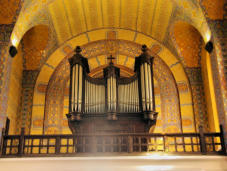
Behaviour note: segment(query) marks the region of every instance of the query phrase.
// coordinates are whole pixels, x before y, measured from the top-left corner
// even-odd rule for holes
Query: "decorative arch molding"
[[[178,52],[182,62],[184,64],[184,68],[186,68],[187,76],[192,78],[189,78],[191,82],[190,84],[194,84],[193,81],[192,75],[193,68],[199,68],[201,73],[197,77],[199,76],[202,82],[205,80],[203,73],[203,79],[201,74],[202,74],[207,66],[205,67],[201,65],[203,61],[203,65],[207,59],[205,58],[209,58],[209,61],[212,61],[210,66],[211,74],[208,83],[204,83],[200,89],[205,89],[210,86],[213,87],[214,85],[218,87],[222,88],[222,92],[225,92],[225,88],[226,82],[224,78],[223,58],[219,42],[218,38],[217,40],[216,30],[213,28],[207,31],[208,35],[204,36],[195,26],[190,23],[183,21],[179,20],[174,22],[171,27],[170,32],[171,38],[174,45]],[[224,114],[224,104],[226,105],[227,103],[221,99],[226,99],[226,93],[219,94],[218,88],[213,91],[208,93],[213,93],[212,98],[214,98],[214,101],[212,105],[214,115],[213,117],[220,121],[224,126],[223,118],[225,118]],[[207,113],[211,113],[208,108],[210,108],[211,105],[206,107],[204,112],[204,107],[200,107],[203,112],[197,115],[199,109],[194,109],[197,117],[196,119],[195,117],[197,128],[198,130],[198,125],[203,125],[208,132],[210,123],[205,124],[208,122],[210,116],[207,116]],[[213,52],[209,54],[204,50],[205,44],[208,41],[212,41],[214,44],[214,48]],[[196,99],[196,92],[198,88],[198,85],[191,85],[193,93],[193,98],[194,106],[196,106],[198,102]],[[219,131],[219,127],[215,126],[217,129],[212,131]],[[224,80],[221,83],[217,83],[220,79]],[[174,28],[178,27],[177,31],[174,32]],[[209,82],[213,85],[206,86]],[[219,121],[214,121],[217,122],[215,125],[219,125]],[[195,58],[193,65],[193,60],[189,60]],[[177,39],[181,36],[182,36],[178,41]],[[179,43],[181,38],[181,45]],[[190,48],[187,50],[188,45]],[[207,89],[205,92],[202,93],[207,93]],[[205,95],[207,99],[208,95]],[[206,55],[206,57],[202,56]],[[190,50],[191,49],[195,50]]]
[[[46,99],[44,112],[44,118],[43,133],[46,134],[61,134],[65,132],[64,130],[66,130],[70,133],[69,127],[68,126],[68,122],[64,112],[66,107],[64,103],[65,101],[65,96],[68,96],[67,91],[67,87],[69,79],[70,71],[70,66],[69,68],[68,58],[66,58],[62,60],[62,61],[58,66],[51,77],[45,93]],[[68,97],[67,100],[68,102]]]
[[[37,80],[34,93],[32,121],[32,129],[31,133],[35,134],[38,133],[42,133],[43,119],[44,117],[42,113],[44,113],[45,99],[46,99],[45,94],[40,93],[39,90],[43,85],[48,85],[53,73],[56,68],[66,55],[63,49],[65,47],[73,47],[77,45],[83,45],[82,48],[83,48],[88,44],[82,42],[84,34],[80,36],[80,37],[60,48],[52,54],[41,70]],[[194,126],[194,122],[193,118],[194,116],[192,106],[190,87],[185,73],[183,68],[181,64],[167,49],[162,46],[161,51],[156,54],[152,53],[155,57],[159,57],[166,65],[169,71],[173,75],[173,79],[177,83],[175,83],[177,87],[175,92],[177,92],[179,97],[179,103],[180,109],[179,113],[183,113],[181,117],[183,121],[188,123],[184,125],[183,132],[191,132],[195,131]],[[144,37],[143,43],[154,45],[155,41],[148,38]],[[139,43],[132,43],[133,47],[131,48],[137,49],[139,55],[140,47]],[[121,40],[126,45],[127,41]],[[130,48],[125,48],[128,49],[130,52]],[[99,42],[104,41],[103,39]],[[95,55],[90,55],[93,56]]]
[[[176,83],[171,72],[168,67],[159,57],[154,57],[154,77],[157,81],[158,85],[160,88],[160,94],[155,93],[160,96],[161,102],[159,102],[159,106],[161,103],[161,113],[159,113],[158,121],[159,123],[156,129],[156,132],[170,132],[174,133],[178,132],[182,132],[182,124],[180,110],[180,106],[178,92]],[[47,87],[46,92],[45,112],[44,117],[45,121],[44,122],[44,134],[55,134],[64,133],[64,131],[67,131],[67,120],[65,116],[64,108],[68,106],[64,106],[64,100],[67,95],[67,91],[66,89],[69,78],[69,68],[68,59],[66,56],[62,61],[57,67],[52,75]]]

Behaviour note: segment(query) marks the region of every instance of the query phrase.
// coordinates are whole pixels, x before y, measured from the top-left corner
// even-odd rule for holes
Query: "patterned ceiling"
[[[206,34],[208,30],[203,13],[198,4],[198,1],[192,0],[117,0],[113,1],[105,0],[41,0],[37,1],[25,0],[22,10],[12,36],[12,41],[16,46],[18,44],[25,33],[32,27],[39,24],[45,24],[53,28],[57,38],[58,44],[62,44],[67,40],[83,32],[89,32],[95,29],[102,28],[122,28],[132,30],[146,34],[161,42],[163,42],[168,34],[168,29],[173,21],[178,18],[183,20],[187,20],[199,30],[202,34]]]
[[[128,32],[124,35],[124,39],[134,41],[138,38],[138,34],[142,33],[152,38],[171,50],[172,53],[176,55],[172,47],[177,47],[170,42],[172,34],[170,33],[176,30],[174,22],[183,21],[189,23],[198,30],[205,42],[209,41],[211,35],[210,30],[206,21],[203,10],[200,5],[202,5],[206,12],[205,15],[216,19],[223,17],[223,10],[219,10],[223,7],[223,0],[149,0],[116,0],[112,1],[108,0],[24,0],[22,7],[11,37],[11,41],[13,45],[18,46],[20,42],[24,43],[26,40],[33,40],[34,46],[32,46],[27,42],[24,47],[25,69],[32,70],[39,69],[45,61],[42,56],[46,55],[46,58],[58,48],[66,44],[66,42],[82,34],[86,35],[88,43],[99,40],[101,40],[100,35],[95,30],[105,29],[110,30],[122,29]],[[16,0],[12,2],[3,0],[1,2],[4,8],[0,14],[0,22],[5,23],[9,23],[13,21],[20,8],[20,1]],[[111,53],[124,62],[126,57],[130,59],[127,54],[120,58],[113,49],[108,49]],[[38,29],[39,25],[45,25],[49,29],[44,34]],[[118,39],[118,35],[106,35],[107,39]],[[39,34],[34,34],[34,28]],[[127,34],[133,30],[133,35]],[[112,47],[118,48],[117,44]],[[100,63],[104,63],[104,58]],[[45,49],[40,48],[38,47],[45,47]],[[215,13],[211,10],[215,9]],[[181,41],[184,39],[176,39]]]

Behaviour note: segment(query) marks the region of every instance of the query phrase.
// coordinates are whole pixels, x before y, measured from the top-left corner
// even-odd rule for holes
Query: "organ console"
[[[111,60],[108,66],[103,69],[104,77],[102,78],[93,78],[88,75],[90,71],[89,69],[88,60],[81,55],[81,48],[77,46],[73,57],[69,59],[70,67],[70,83],[69,106],[69,112],[67,115],[69,127],[74,134],[81,133],[96,133],[100,132],[105,133],[125,133],[148,132],[151,126],[155,124],[158,112],[155,112],[153,77],[153,70],[152,68],[153,58],[148,54],[146,45],[142,45],[142,54],[135,58],[134,76],[130,77],[131,78],[120,77],[120,69],[114,65],[112,61],[113,57],[107,58]]]

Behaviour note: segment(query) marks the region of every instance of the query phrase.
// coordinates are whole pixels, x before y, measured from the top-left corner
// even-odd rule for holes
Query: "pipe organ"
[[[120,77],[120,69],[114,66],[112,61],[113,57],[110,57],[111,61],[107,67],[103,69],[104,78],[93,78],[88,75],[90,71],[87,59],[82,56],[80,47],[77,47],[75,51],[75,55],[69,59],[70,67],[70,83],[69,106],[69,112],[67,115],[69,126],[73,133],[79,133],[84,132],[88,133],[95,132],[148,132],[150,127],[155,124],[157,116],[157,112],[155,112],[153,78],[152,65],[153,57],[148,55],[146,46],[142,45],[142,54],[138,57],[136,57],[134,70],[135,74],[131,78]]]
[[[120,78],[118,88],[118,92],[120,95],[118,99],[119,99],[119,105],[118,107],[120,112],[125,113],[129,113],[138,112],[140,111],[139,104],[139,100],[138,85],[138,81],[137,77],[133,77],[133,78],[130,79],[130,78],[122,80]]]
[[[117,105],[117,94],[118,96],[117,89],[117,80],[119,77],[120,72],[118,68],[114,67],[112,61],[109,66],[110,67],[105,68],[104,71],[104,78],[106,81],[106,93],[107,97],[106,99],[107,103],[106,107],[106,111],[108,114],[108,118],[111,119],[116,119]]]

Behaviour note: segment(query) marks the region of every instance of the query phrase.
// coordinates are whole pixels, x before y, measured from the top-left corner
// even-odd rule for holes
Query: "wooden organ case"
[[[76,47],[75,53],[73,57],[69,59],[70,67],[70,83],[69,106],[69,112],[67,115],[69,126],[73,134],[88,133],[88,134],[97,133],[102,133],[106,134],[113,133],[148,133],[150,128],[156,123],[157,112],[155,112],[154,93],[152,65],[154,59],[147,52],[147,48],[144,44],[142,47],[142,54],[135,59],[134,76],[127,78],[120,77],[120,69],[114,66],[112,59],[108,66],[103,70],[104,78],[94,78],[89,76],[89,67],[87,59],[82,56],[80,46]]]

